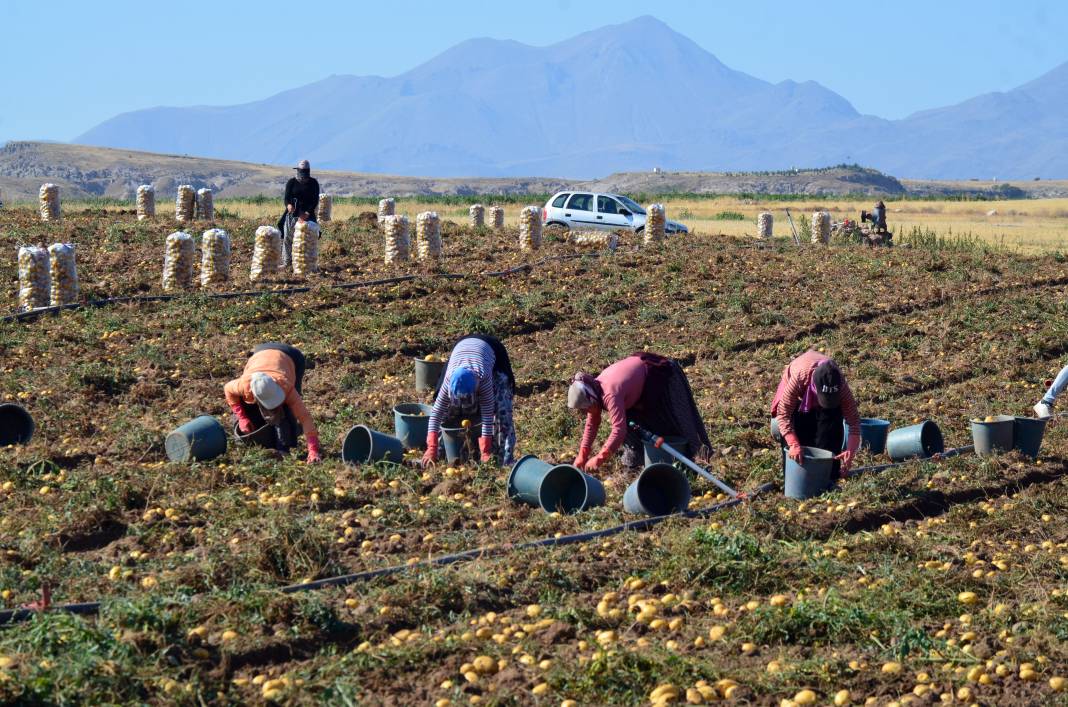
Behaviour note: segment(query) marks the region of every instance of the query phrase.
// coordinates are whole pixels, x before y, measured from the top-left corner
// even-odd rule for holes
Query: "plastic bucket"
[[[828,490],[831,486],[833,481],[831,475],[834,462],[834,456],[830,451],[809,447],[802,447],[803,457],[801,465],[791,459],[783,449],[784,463],[784,492],[787,497],[795,499],[805,499],[817,496]]]
[[[944,443],[942,434],[938,426],[933,422],[928,420],[918,424],[894,430],[888,434],[886,444],[886,451],[893,461],[897,462],[916,457],[926,458],[944,452]]]
[[[225,430],[215,417],[208,415],[202,415],[184,424],[168,434],[165,440],[165,448],[168,458],[173,462],[206,461],[217,457],[225,453],[227,448],[227,436]]]
[[[655,447],[651,442],[644,442],[644,459],[646,467],[656,464],[672,464],[676,461],[674,457],[662,449]],[[689,458],[688,443],[686,439],[682,437],[673,436],[671,437],[664,437],[664,442]]]
[[[0,404],[0,447],[11,445],[20,445],[29,443],[32,438],[35,428],[35,424],[30,414],[22,406],[11,403]]]
[[[988,422],[977,420],[971,420],[971,429],[975,451],[978,456],[987,456],[997,453],[1003,453],[1013,449],[1014,427],[1015,418],[1013,416],[999,415],[992,421]]]
[[[885,450],[887,437],[890,425],[889,421],[876,418],[860,418],[861,448],[868,449],[873,454],[882,454]],[[846,449],[848,442],[849,426],[847,422],[843,421],[845,433],[842,450]]]
[[[772,417],[770,423],[770,432],[773,440],[777,443],[782,444],[784,441],[780,431],[777,417]]]
[[[570,464],[549,464],[532,455],[525,455],[514,464],[507,480],[507,493],[509,498],[540,508],[546,512],[573,513],[605,503],[604,487],[598,480],[585,474]]]
[[[406,449],[426,449],[426,441],[430,418],[431,406],[419,403],[403,403],[394,407],[395,427],[396,436]]]
[[[1014,448],[1033,459],[1037,458],[1043,439],[1048,418],[1015,417],[1013,430],[1014,440]]]
[[[636,480],[629,485],[624,494],[623,501],[624,511],[628,513],[653,516],[658,516],[687,510],[691,499],[691,490],[689,482],[685,475],[670,464],[658,463],[647,466]]]
[[[380,461],[387,461],[399,463],[403,460],[403,452],[404,448],[400,440],[395,437],[376,431],[364,425],[358,425],[351,428],[344,439],[342,450],[342,457],[345,462],[353,464],[373,463]]]
[[[441,438],[448,464],[462,463],[473,457],[478,449],[477,432],[481,427],[473,424],[467,428],[460,427],[456,428],[441,427]]]
[[[428,391],[432,391],[436,392],[440,386],[444,371],[447,365],[447,361],[427,361],[421,358],[414,358],[415,380],[415,386],[417,391],[421,392]]]
[[[270,424],[265,424],[253,432],[246,434],[241,433],[239,427],[239,423],[235,422],[233,428],[233,436],[238,443],[248,445],[254,445],[272,449],[276,447],[277,438],[274,426]]]

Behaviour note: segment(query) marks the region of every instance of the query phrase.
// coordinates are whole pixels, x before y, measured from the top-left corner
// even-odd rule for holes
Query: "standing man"
[[[283,265],[288,268],[291,260],[293,230],[297,220],[315,222],[320,193],[319,182],[310,176],[310,163],[305,159],[300,161],[295,169],[297,174],[286,183],[284,196],[285,210],[277,225],[283,236]]]

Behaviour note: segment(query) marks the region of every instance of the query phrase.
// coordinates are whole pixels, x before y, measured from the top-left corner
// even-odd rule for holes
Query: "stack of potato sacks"
[[[418,213],[416,220],[416,235],[417,255],[420,260],[440,260],[442,256],[442,245],[439,215],[432,211]],[[388,257],[388,243],[387,245],[387,259]]]
[[[18,302],[20,310],[25,311],[48,306],[50,301],[50,292],[51,288],[49,254],[45,248],[37,246],[22,246],[18,250],[19,292]]]
[[[208,188],[202,188],[196,192],[196,206],[198,219],[202,221],[214,221],[213,191]]]
[[[316,214],[316,220],[321,224],[329,222],[332,220],[332,196],[328,194],[320,194]]]
[[[256,282],[267,276],[276,275],[282,268],[282,234],[277,228],[270,226],[260,226],[255,233],[253,253],[250,272],[250,281]]]
[[[50,222],[59,221],[61,217],[59,190],[55,184],[47,183],[41,186],[39,192],[39,207],[41,220],[45,222]]]
[[[385,217],[395,215],[395,200],[392,198],[384,198],[379,201],[377,214],[379,227],[385,227]]]
[[[318,224],[313,221],[298,220],[294,229],[292,249],[292,263],[294,275],[306,275],[319,272],[318,259],[320,230]]]
[[[499,206],[492,206],[489,210],[491,224],[494,229],[499,230],[504,228],[504,209]]]
[[[768,239],[772,237],[773,227],[773,215],[769,212],[763,212],[759,214],[757,222],[758,234],[761,239]]]
[[[388,215],[384,217],[385,249],[385,262],[389,264],[408,260],[410,251],[409,230],[409,221],[407,215]]]
[[[665,235],[666,215],[664,206],[659,203],[653,203],[647,209],[647,217],[644,229],[644,245],[651,245],[664,239]]]
[[[136,197],[136,201],[137,219],[140,221],[154,218],[156,213],[155,208],[155,196],[154,187],[150,185],[141,185],[137,188]]]
[[[535,206],[525,206],[520,213],[519,222],[519,242],[521,251],[530,251],[539,249],[541,244],[542,226],[539,207]]]
[[[811,242],[814,244],[826,244],[830,242],[831,226],[831,217],[829,212],[825,211],[818,211],[813,213],[812,217],[811,232]]]
[[[75,248],[73,244],[66,244],[56,243],[49,247],[51,287],[51,306],[58,306],[74,303],[78,297],[79,288],[75,256]]]
[[[483,205],[479,204],[474,204],[469,207],[469,225],[473,228],[480,228],[484,226],[485,209]]]
[[[192,186],[188,185],[180,185],[177,189],[175,211],[175,217],[177,222],[182,223],[190,223],[194,220],[195,214],[196,194]]]
[[[231,243],[228,233],[222,229],[214,228],[205,231],[202,235],[201,246],[202,250],[201,273],[201,286],[207,286],[213,284],[223,283],[229,280]]]
[[[192,236],[184,232],[174,232],[167,237],[165,247],[165,256],[163,272],[163,290],[169,292],[178,289],[189,289],[192,285],[195,254],[195,246]]]

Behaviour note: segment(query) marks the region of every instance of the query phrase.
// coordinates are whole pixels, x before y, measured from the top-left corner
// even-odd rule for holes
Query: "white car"
[[[556,194],[547,201],[542,210],[542,221],[545,226],[557,226],[577,230],[604,230],[613,231],[621,229],[628,229],[639,233],[643,231],[646,223],[646,211],[641,205],[625,196],[620,195],[579,191],[564,191]],[[665,224],[665,232],[669,234],[688,233],[688,229],[685,225],[668,219]]]

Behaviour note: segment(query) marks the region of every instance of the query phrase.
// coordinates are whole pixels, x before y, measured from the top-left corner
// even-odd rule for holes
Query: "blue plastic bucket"
[[[525,455],[514,464],[507,480],[507,493],[510,499],[538,507],[547,512],[575,513],[604,503],[605,497],[603,486],[598,480],[585,474],[570,464],[552,464],[543,461],[532,455]]]
[[[0,447],[12,445],[23,445],[29,443],[35,430],[35,424],[31,415],[22,406],[12,403],[0,404]]]
[[[885,450],[887,437],[889,432],[890,422],[886,420],[875,418],[860,418],[861,448],[867,449],[873,454],[882,454]],[[843,421],[845,435],[842,449],[845,450],[848,444],[849,426],[847,422]]]
[[[657,448],[653,443],[644,442],[644,459],[646,467],[656,464],[671,464],[675,462],[675,457],[660,448]],[[688,443],[686,439],[682,437],[673,436],[669,437],[664,437],[665,442],[676,450],[689,458]]]
[[[258,446],[271,449],[275,449],[277,445],[277,435],[274,426],[270,424],[265,424],[253,432],[246,434],[242,434],[239,427],[239,423],[235,422],[233,428],[233,435],[236,441],[240,444]]]
[[[1048,418],[1014,417],[1014,448],[1033,459],[1037,458],[1041,447]]]
[[[227,437],[225,429],[212,415],[202,415],[184,424],[168,434],[165,440],[165,448],[168,458],[173,462],[207,461],[225,453],[227,448]]]
[[[380,461],[399,463],[403,461],[403,452],[404,448],[400,440],[395,437],[376,431],[364,425],[358,425],[351,428],[344,439],[342,450],[342,457],[345,462],[353,464],[373,463]]]
[[[436,393],[441,384],[443,375],[447,365],[447,361],[427,361],[422,358],[414,358],[415,378],[415,387],[418,392],[432,391]]]
[[[624,512],[652,516],[666,515],[687,510],[691,499],[691,489],[687,476],[670,464],[658,463],[647,466],[640,474],[636,480],[629,485],[624,494],[623,501]]]
[[[479,457],[478,449],[478,433],[481,427],[473,424],[467,428],[460,427],[454,428],[441,427],[441,440],[444,447],[446,458],[449,464],[462,463],[470,459]]]
[[[982,420],[972,420],[970,424],[976,456],[989,456],[993,454],[1009,452],[1013,448],[1015,417],[1006,415],[999,415],[989,422]]]
[[[926,458],[944,452],[944,442],[942,434],[938,426],[933,422],[928,420],[918,424],[891,431],[887,437],[886,452],[894,462],[902,461],[913,458]]]
[[[795,499],[806,499],[820,495],[828,490],[833,484],[832,473],[834,462],[834,456],[830,451],[808,447],[802,447],[803,454],[802,463],[798,464],[787,455],[786,450],[783,450],[784,462],[784,492],[787,497]]]
[[[426,449],[426,441],[430,418],[431,406],[419,403],[403,403],[394,407],[395,427],[395,435],[401,442],[406,449]]]

